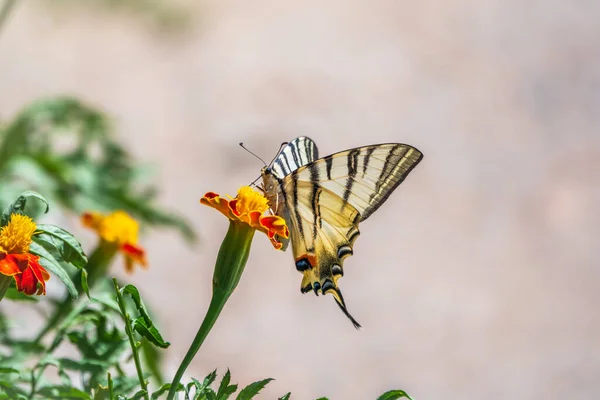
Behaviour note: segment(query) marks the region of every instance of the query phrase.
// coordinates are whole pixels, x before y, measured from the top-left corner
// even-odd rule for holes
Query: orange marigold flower
[[[31,239],[37,228],[36,224],[30,217],[18,214],[12,214],[9,223],[0,230],[0,274],[14,277],[16,284],[17,290],[29,295],[38,294],[46,294],[46,289],[45,282],[50,279],[50,275],[39,263],[39,256],[29,253],[29,247],[33,239]]]
[[[125,268],[127,272],[132,273],[135,264],[140,264],[143,268],[147,266],[144,249],[138,245],[138,238],[139,226],[136,220],[123,211],[116,211],[107,215],[96,212],[87,212],[82,215],[81,220],[83,225],[95,231],[103,241],[116,244],[125,258]]]
[[[248,186],[244,186],[239,189],[237,196],[231,200],[224,199],[217,194],[212,192],[206,193],[200,201],[203,204],[211,207],[219,211],[233,221],[239,221],[247,224],[253,228],[266,234],[269,238],[276,249],[282,249],[282,243],[277,240],[276,235],[285,238],[289,238],[289,230],[283,218],[275,215],[261,215],[269,209],[268,201],[265,197]]]

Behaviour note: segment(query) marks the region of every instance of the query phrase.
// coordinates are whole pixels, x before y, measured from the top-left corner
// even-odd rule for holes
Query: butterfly
[[[282,250],[286,250],[291,240],[296,269],[303,274],[301,293],[312,291],[316,294],[332,294],[337,304],[358,330],[361,326],[349,313],[337,281],[344,274],[343,259],[353,254],[353,246],[360,233],[358,225],[374,213],[423,158],[423,153],[410,145],[393,143],[365,146],[339,152],[319,159],[317,145],[309,137],[299,137],[284,145],[269,166],[264,167],[260,173],[263,179],[262,188],[273,213],[285,219],[290,231],[290,239],[278,238],[283,244]]]

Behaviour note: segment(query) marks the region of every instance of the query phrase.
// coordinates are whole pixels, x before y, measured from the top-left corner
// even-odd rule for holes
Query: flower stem
[[[255,230],[248,225],[232,221],[225,238],[222,243],[218,254],[213,277],[213,288],[211,301],[203,321],[190,347],[180,365],[172,381],[167,400],[173,400],[178,388],[181,379],[187,368],[193,359],[211,330],[229,298],[235,289],[240,279],[247,261]]]
[[[146,400],[150,400],[148,393],[148,388],[147,383],[144,377],[139,355],[136,344],[134,340],[134,334],[131,327],[131,322],[130,317],[126,310],[124,299],[117,282],[116,278],[113,278],[113,282],[116,292],[117,302],[121,311],[122,316],[125,323],[125,327],[126,333],[129,339],[131,349],[135,364],[138,377],[140,383],[141,389],[145,391],[144,397]]]
[[[172,400],[181,379],[186,369],[194,358],[216,321],[231,293],[220,292],[214,292],[207,312],[205,317],[193,341],[175,375],[168,395],[167,400]]]

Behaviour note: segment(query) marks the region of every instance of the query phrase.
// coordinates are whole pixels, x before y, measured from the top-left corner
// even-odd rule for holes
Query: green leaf
[[[237,384],[229,385],[231,376],[229,369],[228,369],[221,382],[217,394],[217,400],[227,400],[230,396],[232,394],[237,390]]]
[[[151,399],[155,400],[159,399],[162,394],[167,392],[171,387],[171,383],[167,383],[162,386],[156,391],[152,394]],[[176,392],[185,391],[185,387],[180,383],[178,387]]]
[[[217,370],[215,370],[208,374],[205,378],[201,384],[196,378],[191,378],[192,382],[188,386],[188,393],[192,385],[195,386],[196,391],[194,399],[200,399],[203,395],[202,399],[207,398],[205,397],[211,396],[207,393],[211,392],[216,398],[216,396],[210,387],[211,384],[216,380]]]
[[[19,374],[19,371],[13,368],[1,367],[0,368],[0,374],[9,374],[14,373]]]
[[[59,261],[64,261],[73,265],[78,268],[84,267],[87,262],[87,258],[80,244],[70,233],[63,229],[53,225],[41,224],[37,226],[36,234],[33,236],[33,240],[41,244]]]
[[[148,321],[144,317],[140,317],[136,318],[134,322],[134,327],[135,331],[145,338],[150,342],[156,346],[164,349],[170,346],[170,342],[165,342],[156,327],[152,325],[148,326]],[[149,322],[152,323],[152,321]]]
[[[92,398],[86,393],[77,389],[72,387],[58,386],[47,386],[40,389],[38,393],[48,399],[78,400],[92,400]]]
[[[391,390],[379,396],[377,400],[396,400],[402,398],[408,398],[409,400],[413,400],[412,399],[405,391],[399,390]]]
[[[6,298],[15,301],[31,302],[35,303],[39,302],[39,299],[35,296],[29,296],[23,293],[18,291],[15,287],[10,287],[6,292],[4,298]]]
[[[269,382],[273,380],[273,378],[268,378],[263,380],[255,382],[247,386],[241,390],[236,399],[239,400],[250,400],[259,393],[259,391],[263,389]]]
[[[13,383],[4,381],[0,381],[0,391],[4,391],[9,397],[11,399],[23,399],[27,398],[25,397],[26,393],[21,389],[19,387],[13,386]]]
[[[326,397],[321,397],[317,399],[315,400],[330,400]]]
[[[291,392],[288,392],[288,393],[278,399],[279,400],[289,400],[291,395]]]
[[[45,213],[49,212],[49,205],[47,200],[43,196],[36,192],[32,191],[25,191],[18,197],[16,201],[9,205],[2,215],[1,221],[1,225],[4,226],[8,223],[12,214],[23,214],[26,203],[28,198],[35,198],[46,204]]]
[[[89,291],[89,287],[87,278],[88,276],[87,270],[84,268],[82,268],[81,273],[81,285],[83,290],[88,298],[89,299],[91,299]]]
[[[65,285],[70,295],[73,300],[77,299],[78,295],[77,291],[68,273],[58,263],[54,257],[43,247],[34,241],[30,246],[30,252],[40,257],[39,263],[50,272],[57,276]]]
[[[142,398],[146,396],[147,395],[147,391],[142,389],[136,393],[135,393],[133,397],[129,398],[129,400],[137,400]]]
[[[217,370],[215,369],[214,371],[207,375],[203,381],[202,386],[202,388],[207,387],[208,387],[215,381],[217,374]],[[194,378],[194,382],[198,382],[195,380]]]
[[[121,289],[122,293],[126,293],[130,295],[134,302],[138,311],[142,315],[134,320],[134,330],[153,344],[161,348],[166,348],[170,346],[170,343],[165,341],[158,330],[154,325],[143,303],[136,287],[130,284]]]
[[[58,360],[61,366],[66,370],[71,370],[75,371],[84,372],[96,373],[99,371],[103,371],[111,365],[108,363],[97,360],[75,360],[64,358]]]

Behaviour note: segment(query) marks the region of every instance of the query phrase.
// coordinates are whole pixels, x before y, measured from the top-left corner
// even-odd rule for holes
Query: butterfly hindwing
[[[304,293],[313,290],[317,295],[331,293],[340,307],[351,320],[356,327],[360,326],[348,312],[341,292],[338,285],[338,280],[343,274],[343,260],[353,253],[353,245],[359,234],[358,223],[360,215],[354,207],[327,189],[319,188],[313,193],[314,185],[305,181],[297,181],[296,196],[287,197],[292,201],[297,198],[297,204],[290,216],[291,226],[290,234],[295,262],[297,270],[303,273],[303,278],[300,289]]]
[[[263,170],[265,192],[275,213],[285,219],[289,227],[296,268],[304,274],[301,286],[302,292],[331,293],[342,310],[356,327],[360,326],[348,312],[337,281],[343,274],[343,259],[353,254],[353,245],[359,234],[358,223],[367,218],[383,204],[390,194],[422,159],[422,154],[416,148],[402,144],[385,144],[368,146],[344,151],[316,160],[318,152],[313,141],[305,137],[300,137],[288,143],[274,160],[271,167]]]

